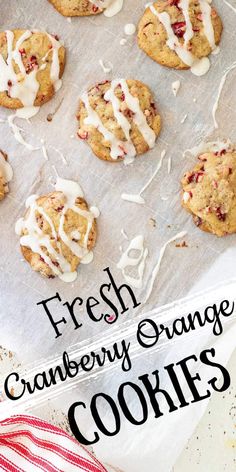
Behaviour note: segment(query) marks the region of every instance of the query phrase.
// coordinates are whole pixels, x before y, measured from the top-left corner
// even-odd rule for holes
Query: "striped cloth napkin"
[[[107,472],[103,465],[99,463],[95,457],[76,441],[61,429],[50,424],[36,417],[23,415],[17,415],[0,422],[0,471],[15,472],[82,472]]]

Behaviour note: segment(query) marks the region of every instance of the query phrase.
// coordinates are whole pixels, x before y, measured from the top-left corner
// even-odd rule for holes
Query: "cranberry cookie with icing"
[[[186,173],[182,180],[183,195],[182,196],[182,204],[185,209],[192,214],[194,223],[202,230],[215,234],[219,237],[236,232],[236,150],[232,148],[222,149],[216,152],[206,152],[198,156],[199,163],[194,167],[192,171]]]
[[[101,13],[107,4],[107,0],[48,0],[54,6],[56,10],[64,16],[68,17],[81,16],[95,15]]]
[[[16,224],[16,232],[20,237],[21,250],[24,257],[30,264],[33,270],[40,272],[44,277],[53,278],[57,276],[65,282],[71,282],[75,280],[77,276],[76,269],[80,263],[86,264],[92,261],[93,257],[92,249],[96,241],[96,218],[99,213],[97,208],[93,207],[89,209],[79,185],[75,182],[58,178],[55,187],[55,191],[46,195],[42,196],[33,195],[26,200],[26,212],[24,217],[19,219]]]
[[[157,111],[152,94],[149,88],[141,82],[134,80],[117,79],[112,81],[106,81],[91,88],[83,94],[80,100],[77,117],[79,124],[78,134],[79,138],[86,141],[92,149],[95,155],[101,159],[112,162],[123,160],[128,164],[133,161],[136,155],[142,154],[154,147],[156,138],[159,135],[161,127],[161,118]]]
[[[0,201],[4,199],[6,195],[9,191],[9,187],[8,185],[10,181],[11,181],[13,176],[13,172],[12,168],[8,162],[7,155],[7,154],[0,150]]]
[[[57,37],[44,32],[17,29],[12,31],[8,30],[0,33],[0,105],[9,108],[16,109],[26,107],[40,106],[51,99],[54,94],[61,86],[61,77],[64,71],[65,59],[65,49]]]
[[[204,74],[209,68],[210,64],[207,56],[212,52],[217,51],[217,46],[220,41],[222,30],[222,22],[217,12],[210,4],[209,0],[158,0],[160,1],[148,4],[144,14],[139,24],[138,31],[138,44],[151,58],[160,64],[171,68],[180,69],[186,69],[191,68],[193,73],[200,75]]]

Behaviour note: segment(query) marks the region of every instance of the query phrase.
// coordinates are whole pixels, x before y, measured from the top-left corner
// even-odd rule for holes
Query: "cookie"
[[[11,166],[10,165],[7,161],[7,154],[0,150],[0,201],[4,199],[6,195],[9,191],[8,183],[12,180],[13,175],[13,171]]]
[[[177,69],[185,69],[192,68],[193,73],[197,75],[201,75],[206,72],[210,65],[209,60],[205,59],[210,53],[215,50],[220,41],[222,30],[222,22],[216,10],[211,6],[207,0],[160,0],[147,6],[144,14],[139,23],[138,30],[138,44],[142,50],[155,61],[164,66]]]
[[[101,13],[103,10],[104,4],[104,0],[48,0],[54,6],[56,10],[64,16],[68,17],[81,16],[95,15]]]
[[[12,31],[8,30],[0,33],[0,105],[9,108],[16,109],[24,107],[40,106],[50,100],[54,94],[61,86],[61,78],[64,70],[65,62],[65,48],[57,37],[44,32],[17,29]]]
[[[130,80],[118,79],[116,80],[103,82],[96,85],[83,94],[80,100],[77,117],[79,124],[78,134],[79,138],[86,141],[92,149],[95,155],[101,159],[112,162],[116,162],[124,159],[126,163],[130,163],[136,155],[142,154],[154,147],[156,138],[159,135],[161,127],[161,118],[157,111],[151,91],[146,85],[137,80]]]
[[[44,276],[50,278],[57,276],[65,282],[70,282],[75,280],[77,276],[76,269],[80,263],[86,264],[92,261],[93,255],[91,251],[95,244],[96,240],[96,223],[95,216],[98,216],[98,210],[93,207],[89,209],[79,185],[75,182],[58,178],[54,192],[41,196],[34,195],[28,198],[26,202],[26,212],[23,218],[19,219],[16,224],[16,233],[21,236],[20,240],[21,250],[24,257],[31,266],[33,270],[39,272]]]
[[[236,150],[232,148],[228,148],[215,152],[208,151],[198,156],[198,162],[192,171],[186,173],[182,180],[183,195],[182,196],[182,204],[185,209],[192,214],[194,223],[201,229],[216,235],[220,237],[229,234],[236,233]]]

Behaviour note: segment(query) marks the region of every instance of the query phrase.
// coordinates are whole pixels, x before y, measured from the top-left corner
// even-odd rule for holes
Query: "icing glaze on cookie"
[[[165,29],[167,35],[167,39],[166,43],[168,47],[176,53],[181,61],[189,67],[194,75],[200,76],[205,74],[209,70],[210,64],[208,57],[198,58],[191,52],[191,48],[189,48],[189,43],[194,36],[194,31],[189,12],[190,0],[179,0],[177,4],[177,8],[182,11],[184,18],[183,22],[172,24],[170,15],[166,11],[160,12],[158,11],[152,2],[147,4],[147,6],[158,19]],[[199,0],[199,4],[201,11],[201,19],[203,26],[203,33],[207,39],[213,53],[219,52],[215,42],[215,35],[212,20],[212,9],[208,1],[209,0]],[[183,37],[184,41],[183,44],[179,39],[179,37]],[[168,6],[172,6],[170,2]]]
[[[9,192],[8,183],[12,180],[13,176],[13,170],[10,164],[8,163],[6,154],[4,153],[0,150],[0,200],[4,199],[5,194]]]
[[[77,271],[71,271],[71,265],[62,252],[62,243],[69,249],[71,253],[79,259],[80,263],[88,263],[92,261],[93,257],[92,251],[89,251],[88,246],[89,235],[95,219],[98,215],[98,210],[92,207],[90,210],[85,210],[76,205],[76,200],[83,197],[83,192],[78,183],[73,181],[62,179],[58,176],[55,187],[56,192],[62,192],[65,197],[65,203],[58,209],[59,221],[58,229],[56,230],[54,223],[45,210],[38,203],[39,195],[32,195],[27,199],[26,204],[27,211],[25,217],[18,220],[15,229],[17,234],[21,236],[20,241],[21,246],[30,248],[32,252],[38,254],[51,270],[53,274],[57,276],[62,280],[66,282],[71,282],[75,280],[77,276]],[[74,229],[69,235],[64,228],[66,219],[71,211],[83,217],[87,222],[85,234],[80,244],[81,235],[80,232]],[[50,235],[43,232],[37,220],[37,215],[41,215],[48,224],[51,230]],[[46,249],[47,253],[42,249]]]
[[[236,174],[236,155],[234,146],[226,142],[221,144],[219,141],[215,143],[208,143],[205,145],[208,150],[200,153],[198,156],[198,161],[192,169],[184,174],[182,181],[182,206],[192,215],[195,225],[202,230],[216,235],[222,237],[236,232],[236,194],[235,190]]]
[[[0,92],[7,92],[9,97],[19,99],[24,107],[30,108],[31,112],[30,116],[33,116],[39,108],[34,106],[35,99],[39,90],[40,84],[37,78],[38,72],[44,70],[46,67],[46,61],[47,55],[42,59],[43,63],[40,67],[38,65],[36,57],[32,55],[30,63],[27,70],[23,62],[24,49],[22,49],[22,43],[38,32],[28,30],[24,31],[17,41],[15,47],[13,46],[14,40],[14,32],[9,30],[5,31],[7,43],[7,57],[6,61],[0,53]],[[50,78],[56,91],[61,87],[61,80],[59,79],[60,71],[58,51],[62,45],[59,40],[47,33],[46,33],[51,43],[51,47],[47,54],[52,53],[52,60],[50,72]],[[19,72],[16,72],[14,68],[14,63],[17,65]],[[26,117],[29,118],[29,112]]]
[[[110,155],[113,160],[123,158],[126,164],[132,162],[137,153],[137,152],[131,137],[131,126],[132,121],[136,126],[142,137],[149,149],[154,147],[156,138],[156,134],[148,123],[147,118],[140,105],[139,99],[131,94],[127,81],[123,79],[117,79],[109,82],[109,87],[105,92],[103,97],[106,103],[110,103],[112,107],[113,113],[116,120],[125,137],[125,140],[118,139],[116,135],[109,129],[103,123],[98,113],[91,105],[89,98],[89,93],[86,92],[82,95],[81,100],[85,107],[87,115],[84,119],[84,125],[90,125],[97,129],[102,135],[105,140],[110,143]],[[126,104],[129,117],[133,118],[131,123],[120,106],[123,101]],[[78,132],[80,139],[87,139],[87,132]],[[119,88],[122,94],[122,99],[118,98],[116,94],[117,88]],[[149,110],[145,111],[150,114]]]

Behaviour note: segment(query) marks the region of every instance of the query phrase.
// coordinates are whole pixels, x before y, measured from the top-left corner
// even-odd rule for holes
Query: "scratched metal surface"
[[[219,239],[201,232],[193,224],[191,218],[180,206],[179,184],[182,173],[194,163],[192,156],[183,158],[183,151],[197,144],[204,137],[229,137],[236,142],[235,116],[236,94],[232,92],[235,84],[235,71],[229,76],[223,92],[217,117],[220,125],[218,132],[214,132],[211,112],[223,72],[235,59],[235,31],[236,15],[220,0],[214,2],[223,20],[224,28],[220,54],[211,57],[212,67],[206,76],[199,79],[187,71],[178,72],[164,68],[153,62],[138,48],[135,38],[129,38],[125,46],[120,46],[120,39],[124,37],[123,27],[127,22],[137,23],[143,11],[145,0],[125,0],[122,12],[109,20],[102,15],[92,18],[73,18],[71,23],[57,13],[47,1],[10,0],[6,3],[1,0],[1,29],[10,29],[15,27],[36,28],[59,34],[64,41],[67,49],[67,63],[60,92],[29,123],[20,123],[25,130],[26,141],[39,145],[43,137],[47,146],[53,145],[65,155],[69,165],[63,164],[58,154],[49,148],[49,161],[45,161],[42,151],[30,152],[15,141],[7,124],[1,123],[0,147],[5,150],[14,169],[14,179],[10,186],[10,194],[1,205],[0,225],[1,235],[1,343],[16,351],[22,359],[38,359],[64,350],[67,346],[97,334],[108,328],[104,322],[94,323],[89,320],[83,307],[78,313],[78,319],[83,321],[83,328],[79,332],[74,330],[72,323],[68,323],[61,338],[55,341],[53,331],[42,309],[36,305],[41,299],[50,297],[59,292],[63,300],[71,301],[76,295],[85,298],[98,294],[100,284],[108,280],[102,269],[109,266],[118,284],[124,281],[116,265],[120,257],[120,244],[125,249],[127,244],[120,235],[121,227],[126,230],[130,238],[142,233],[149,251],[142,290],[135,292],[140,301],[144,299],[152,270],[157,260],[161,246],[179,231],[187,230],[188,248],[176,248],[173,243],[167,251],[148,306],[141,305],[139,312],[167,303],[186,295],[198,280],[226,249],[235,247],[235,236]],[[88,203],[97,205],[102,212],[98,222],[98,237],[93,264],[80,267],[77,281],[72,285],[67,285],[59,280],[45,280],[31,271],[27,263],[22,262],[18,238],[14,232],[15,221],[23,214],[26,197],[33,193],[41,194],[51,190],[50,177],[54,175],[52,168],[53,163],[62,177],[78,179],[84,190]],[[133,165],[126,167],[122,164],[112,165],[99,161],[84,143],[70,137],[76,134],[76,103],[82,91],[94,83],[106,78],[131,77],[144,81],[152,88],[163,120],[163,128],[154,150],[136,159]],[[146,205],[140,206],[122,201],[120,197],[122,192],[134,193],[140,189],[153,173],[163,149],[167,150],[163,167],[145,194]],[[105,77],[98,59],[113,62],[113,72]],[[171,83],[180,78],[181,88],[177,97],[172,96]],[[46,119],[48,113],[54,111],[63,97],[63,101],[51,124]],[[169,176],[167,172],[167,159],[172,157],[172,169]],[[63,310],[55,305],[53,309],[54,316],[59,317]],[[5,119],[9,114],[8,110],[0,109],[0,118]],[[151,217],[156,219],[157,226],[154,230],[148,222]],[[188,116],[184,124],[179,123],[187,112]],[[129,312],[120,322],[136,313]],[[169,197],[164,202],[160,197]]]

